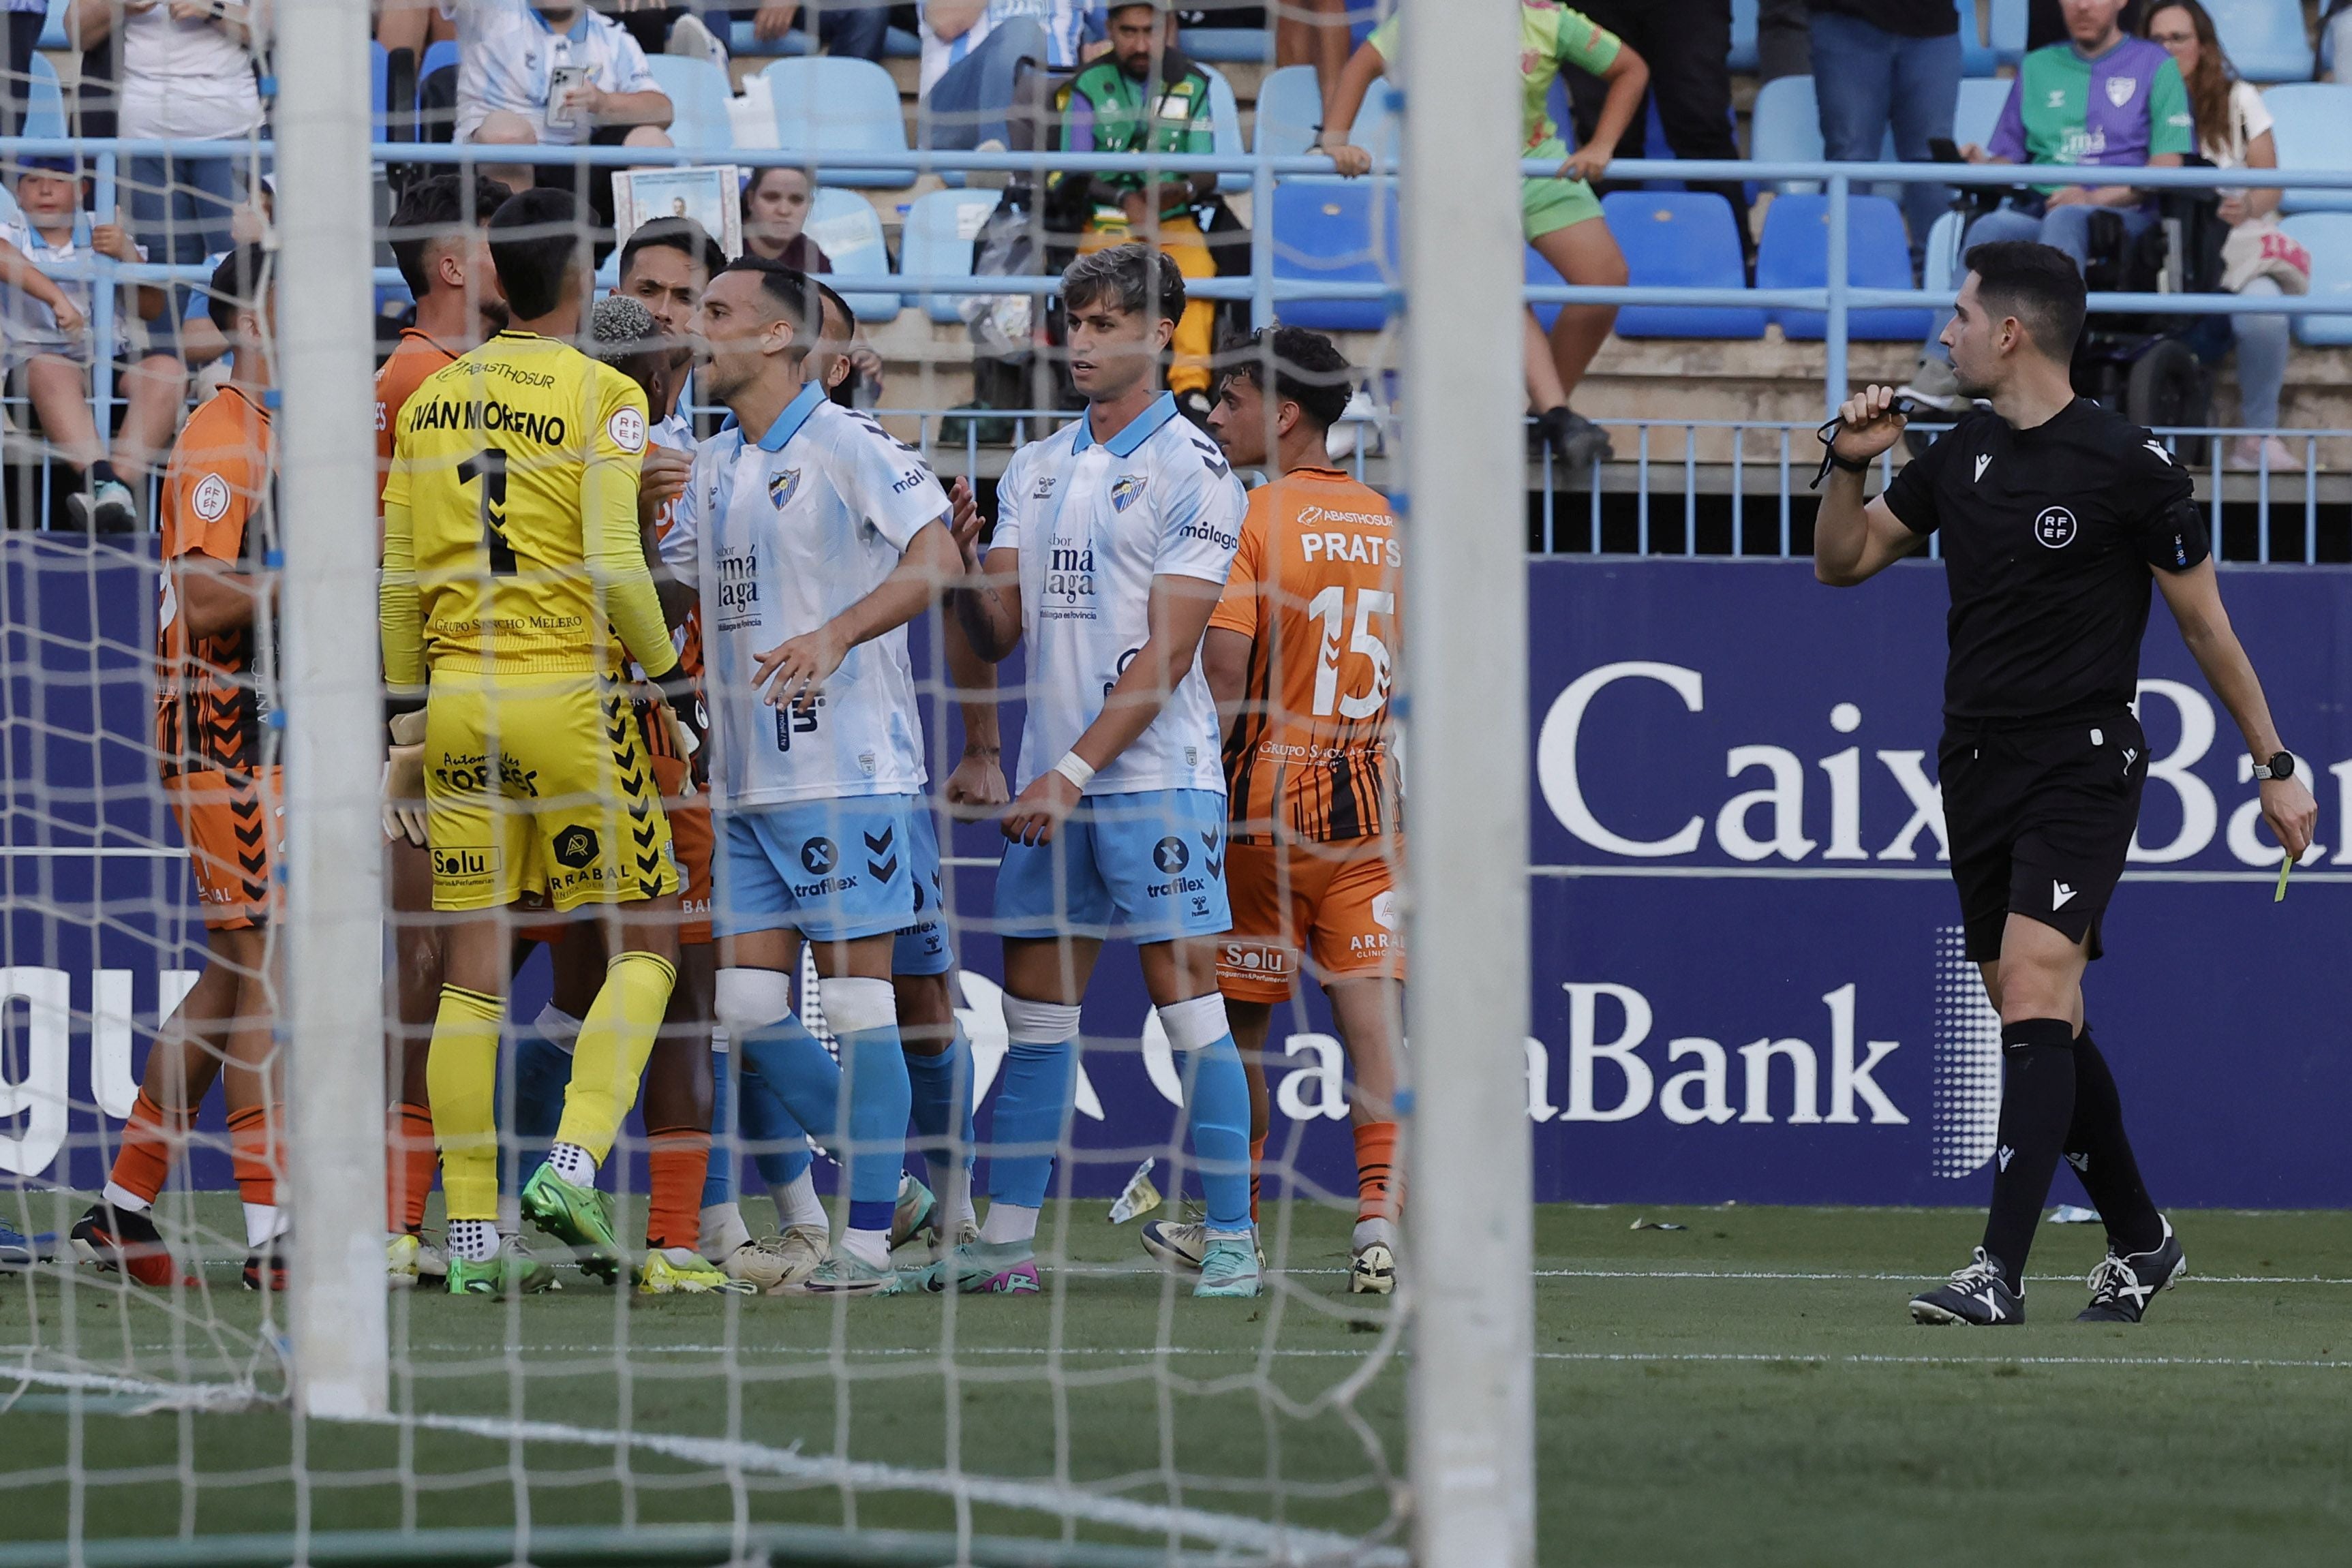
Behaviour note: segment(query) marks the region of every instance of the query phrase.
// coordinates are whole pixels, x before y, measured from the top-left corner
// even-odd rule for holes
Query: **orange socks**
[[[650,1187],[647,1240],[648,1248],[694,1248],[698,1244],[700,1228],[699,1208],[709,1161],[711,1138],[708,1129],[676,1127],[648,1131]]]
[[[1254,1226],[1258,1223],[1261,1186],[1261,1166],[1266,1137],[1261,1136],[1252,1140],[1250,1145],[1251,1166],[1250,1197],[1251,1221]]]
[[[274,1143],[266,1107],[248,1107],[229,1113],[228,1119],[233,1172],[243,1202],[253,1207],[274,1207],[276,1174],[280,1152]]]
[[[167,1179],[171,1165],[189,1125],[184,1112],[167,1116],[142,1088],[138,1093],[111,1168],[109,1184],[139,1199],[142,1207],[152,1204]]]
[[[387,1119],[388,1175],[386,1230],[393,1234],[418,1232],[422,1227],[426,1203],[438,1165],[431,1113],[426,1107],[404,1101],[390,1107]]]
[[[1395,1122],[1379,1122],[1356,1125],[1353,1130],[1359,1176],[1359,1222],[1373,1219],[1394,1219],[1402,1210],[1402,1184],[1393,1172],[1398,1125]]]

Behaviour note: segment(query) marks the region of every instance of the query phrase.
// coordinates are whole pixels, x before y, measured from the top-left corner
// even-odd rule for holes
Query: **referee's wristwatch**
[[[2252,769],[2253,779],[2263,781],[2288,779],[2294,774],[2297,760],[2292,753],[2282,749],[2270,758],[2268,761],[2254,764]]]

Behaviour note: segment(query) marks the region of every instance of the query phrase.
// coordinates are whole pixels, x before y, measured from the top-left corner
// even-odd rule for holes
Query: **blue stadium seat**
[[[1810,75],[1779,78],[1761,86],[1753,103],[1750,125],[1750,160],[1757,162],[1818,162],[1824,156],[1813,79]],[[1781,193],[1815,189],[1811,182],[1779,181],[1774,188]]]
[[[445,39],[428,44],[417,73],[417,80],[421,101],[423,84],[433,73],[445,68],[456,68],[461,58],[455,40]]]
[[[370,40],[370,51],[372,136],[379,141],[387,138],[386,121],[389,110],[388,52],[381,43]]]
[[[44,26],[37,45],[37,49],[43,51],[69,51],[70,47],[65,30],[65,17],[71,0],[47,0]]]
[[[2313,54],[2305,33],[2302,7],[2289,0],[2205,0],[2220,41],[2242,78],[2258,83],[2308,81],[2313,73]]]
[[[1931,227],[1923,249],[1922,288],[1932,293],[1955,295],[1962,275],[1959,264],[1965,221],[1964,214],[1955,211],[1941,214]]]
[[[879,217],[871,203],[857,192],[822,186],[816,191],[806,225],[807,235],[825,252],[835,268],[831,280],[849,303],[858,320],[877,323],[894,319],[903,305],[896,290],[881,293],[855,291],[852,282],[890,277],[889,257]]]
[[[1630,282],[1635,286],[1745,287],[1745,276],[1736,219],[1727,202],[1717,192],[1620,192],[1605,196],[1602,208],[1611,233],[1626,258]],[[1678,307],[1625,307],[1618,312],[1615,331],[1621,337],[1754,339],[1764,335],[1767,315],[1760,308]],[[1539,267],[1548,276],[1552,270],[1530,252],[1529,280]]]
[[[1962,71],[1965,78],[1991,78],[2001,66],[2014,66],[2023,56],[2028,31],[2028,0],[1992,0],[1989,17],[1990,37],[1980,32],[1974,0],[1960,0]]]
[[[1380,284],[1400,287],[1396,183],[1383,177],[1351,181],[1289,181],[1276,186],[1269,219],[1273,239],[1273,271],[1277,279]],[[1390,308],[1384,300],[1293,300],[1281,302],[1277,312],[1283,323],[1325,330],[1379,330],[1386,324]]]
[[[2313,267],[2310,293],[2314,298],[2340,298],[2352,312],[2352,212],[2302,213],[2284,218],[2281,227],[2311,253]],[[2352,314],[2294,317],[2294,335],[2301,343],[2313,347],[2352,345]]]
[[[2324,170],[2333,172],[2352,172],[2352,83],[2302,83],[2283,84],[2270,89],[2263,96],[2274,119],[2273,134],[2279,167],[2288,170]],[[2352,211],[2352,188],[2288,188],[2283,194],[2282,208],[2288,213],[2313,211]]]
[[[1301,156],[1317,137],[1324,108],[1312,66],[1284,67],[1267,74],[1261,82],[1255,106],[1255,137],[1253,152],[1278,156]],[[1377,167],[1382,160],[1392,162],[1400,153],[1402,131],[1396,90],[1385,80],[1373,86],[1351,131],[1350,139],[1373,155]]]
[[[1828,197],[1800,194],[1780,197],[1769,207],[1759,246],[1755,279],[1759,289],[1818,288],[1828,283]],[[1853,287],[1908,289],[1912,280],[1907,239],[1899,206],[1885,197],[1859,193],[1851,200],[1847,278]],[[1933,318],[1926,308],[1857,309],[1849,313],[1849,340],[1919,341],[1926,337]],[[1774,310],[1773,316],[1789,340],[1818,340],[1825,334],[1825,312]]]
[[[27,137],[64,138],[68,131],[60,85],[54,68],[46,57],[37,53],[31,59],[26,116],[23,132]]]
[[[2013,85],[2011,79],[1987,78],[1964,78],[1960,83],[1951,139],[1959,145],[1987,145],[1995,131]]]
[[[999,201],[998,193],[990,190],[953,189],[926,193],[908,207],[901,232],[900,272],[908,276],[971,277],[974,241]],[[933,321],[948,325],[960,321],[962,296],[911,292],[903,297],[907,307],[925,310]]]
[[[726,72],[707,59],[663,54],[646,57],[656,84],[670,98],[674,113],[667,132],[677,147],[725,151],[733,148],[733,136],[728,104],[732,96]]]
[[[1180,30],[1180,49],[1199,63],[1271,63],[1275,57],[1271,27],[1250,28],[1208,27]]]
[[[1731,0],[1731,43],[1727,61],[1728,68],[1736,74],[1754,74],[1759,68],[1759,0]]]
[[[905,152],[909,148],[898,89],[887,68],[855,57],[807,57],[775,60],[761,73],[770,85],[781,149],[811,153],[824,181],[846,185],[903,187],[914,182],[908,171],[856,167],[856,152]]]
[[[1240,156],[1248,151],[1241,128],[1237,99],[1228,78],[1213,65],[1202,64],[1201,68],[1211,83],[1211,108],[1214,151],[1221,155]],[[1230,194],[1250,189],[1251,182],[1246,172],[1229,172],[1219,175],[1217,190]]]

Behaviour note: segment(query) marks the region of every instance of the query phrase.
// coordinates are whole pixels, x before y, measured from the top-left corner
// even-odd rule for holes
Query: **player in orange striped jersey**
[[[392,745],[385,778],[384,825],[396,954],[395,1024],[388,1034],[387,1270],[397,1284],[446,1276],[446,1259],[420,1233],[437,1163],[425,1080],[425,1053],[439,1002],[443,969],[437,926],[432,920],[432,871],[425,842],[420,714],[408,722],[417,740]],[[415,318],[374,380],[379,509],[400,413],[421,382],[506,325],[507,312],[486,243],[488,219],[508,195],[503,187],[451,172],[413,184],[390,221],[391,247],[415,302]]]
[[[1401,620],[1401,547],[1394,517],[1381,495],[1327,465],[1327,433],[1344,410],[1354,381],[1345,359],[1327,337],[1295,328],[1254,334],[1223,384],[1208,426],[1234,468],[1275,467],[1279,476],[1252,493],[1233,570],[1202,643],[1202,665],[1223,716],[1231,814],[1226,872],[1234,925],[1218,945],[1220,988],[1252,1082],[1254,1165],[1270,1124],[1261,1053],[1275,1006],[1289,999],[1302,967],[1323,985],[1355,1072],[1351,1110],[1360,1185],[1350,1291],[1387,1293],[1394,1288],[1397,1205],[1395,1098],[1405,965],[1394,878],[1404,851],[1389,711]],[[1148,1228],[1155,1254],[1186,1262],[1192,1228],[1162,1223]]]
[[[163,564],[155,735],[162,781],[184,841],[206,931],[208,963],[149,1051],[139,1094],[100,1200],[70,1228],[77,1256],[147,1285],[171,1284],[177,1271],[150,1210],[214,1078],[223,1076],[234,1173],[244,1204],[248,1251],[243,1280],[249,1289],[283,1289],[283,1211],[276,1203],[281,1075],[275,1051],[273,996],[283,968],[271,927],[281,908],[273,870],[283,840],[279,766],[269,738],[276,704],[275,553],[278,548],[272,450],[273,357],[269,329],[274,299],[268,253],[250,244],[232,249],[211,280],[210,319],[236,349],[230,382],[191,416],[170,454],[160,507]]]

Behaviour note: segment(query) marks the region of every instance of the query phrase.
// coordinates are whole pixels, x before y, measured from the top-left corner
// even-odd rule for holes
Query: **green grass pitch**
[[[2096,1227],[2044,1228],[2020,1330],[1920,1329],[1906,1322],[1906,1295],[1964,1259],[1979,1221],[1961,1210],[1548,1207],[1538,1210],[1536,1362],[1541,1560],[1569,1564],[1885,1563],[1988,1552],[2007,1563],[2080,1563],[2137,1540],[2179,1562],[2342,1563],[2352,1546],[2352,1214],[2177,1214],[2192,1273],[2136,1329],[2076,1325]],[[1361,1533],[1387,1519],[1403,1457],[1404,1363],[1391,1355],[1342,1400],[1339,1388],[1389,1342],[1385,1304],[1343,1295],[1347,1216],[1295,1203],[1267,1239],[1293,1266],[1285,1291],[1258,1303],[1192,1302],[1089,1202],[1063,1217],[1072,1269],[1041,1298],[824,1302],[677,1299],[629,1305],[586,1283],[515,1307],[421,1294],[394,1300],[400,1403],[417,1411],[712,1438],[925,1469],[946,1463],[952,1420],[969,1471],[1091,1484],[1113,1495]],[[851,1504],[838,1487],[597,1442],[535,1441],[315,1423],[301,1430],[311,1520],[332,1531],[510,1524],[522,1469],[533,1521],[580,1527],[731,1520],[837,1525]],[[63,1394],[0,1374],[0,1564],[42,1561],[77,1506],[88,1538],[284,1531],[294,1524],[296,1425],[280,1410],[133,1415],[134,1399],[91,1393],[76,1420]],[[186,1315],[37,1275],[0,1279],[0,1370],[76,1337],[83,1363],[207,1380],[225,1372]],[[863,1529],[953,1530],[953,1506],[932,1493],[871,1490],[854,1500]],[[971,1526],[991,1535],[1059,1534],[1040,1514],[982,1505]],[[259,1308],[221,1264],[211,1312],[248,1333]],[[1076,1539],[1150,1546],[1152,1537],[1087,1524]],[[960,1354],[952,1398],[939,1352],[950,1315]]]

